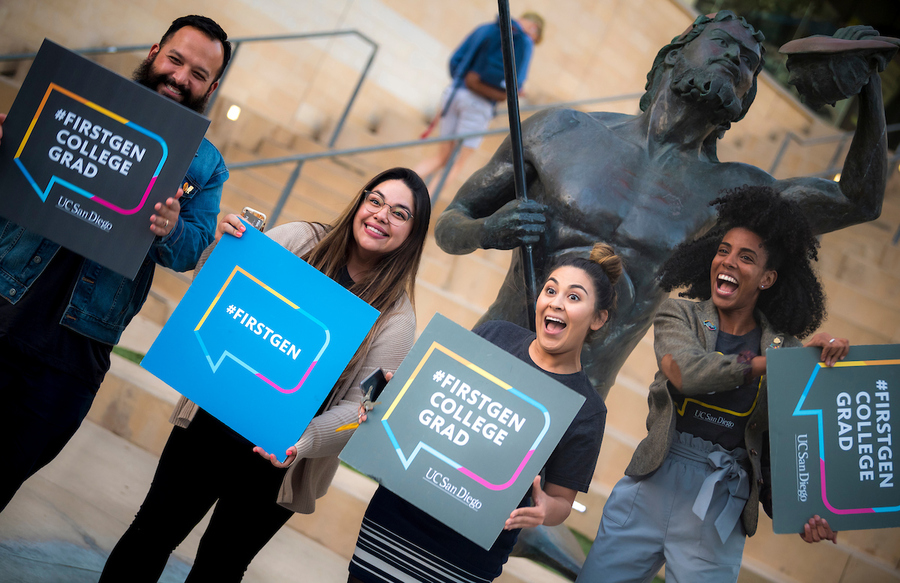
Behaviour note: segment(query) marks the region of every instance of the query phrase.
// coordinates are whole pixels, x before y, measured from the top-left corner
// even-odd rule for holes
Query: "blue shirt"
[[[500,89],[505,89],[505,83],[499,21],[478,26],[456,50],[450,59],[450,72],[456,84],[460,84],[468,71],[475,71],[484,83]],[[525,82],[534,46],[533,40],[524,31],[516,21],[512,21],[513,41],[515,55],[517,84],[520,89]]]

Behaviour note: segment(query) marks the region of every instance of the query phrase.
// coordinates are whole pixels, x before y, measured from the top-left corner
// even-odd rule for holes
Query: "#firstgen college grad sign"
[[[808,519],[818,513],[836,530],[900,527],[900,476],[896,452],[900,444],[893,443],[900,413],[900,345],[873,346],[852,346],[848,355],[833,367],[826,367],[818,361],[822,349],[800,348],[771,350],[767,352],[768,393],[773,492],[773,525],[776,533],[800,532]]]
[[[522,499],[584,402],[584,397],[484,339],[436,313],[380,397],[380,401],[341,453],[341,459],[482,547],[490,548],[503,528],[506,519]]]
[[[52,42],[45,40],[3,125],[3,138],[0,142],[0,215],[120,274],[134,278],[154,239],[149,220],[155,204],[175,195],[207,129],[210,120],[130,80],[124,78]]]

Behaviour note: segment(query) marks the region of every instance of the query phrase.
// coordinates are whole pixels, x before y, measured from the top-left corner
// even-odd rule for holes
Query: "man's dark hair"
[[[711,17],[703,15],[697,17],[689,30],[674,38],[670,44],[666,45],[660,49],[647,76],[644,95],[640,99],[640,110],[645,112],[649,108],[653,98],[657,93],[666,68],[665,59],[672,50],[680,49],[697,38],[710,23],[722,22],[732,20],[738,20],[748,30],[750,34],[760,45],[760,61],[754,74],[752,86],[741,100],[742,109],[740,114],[734,122],[739,121],[745,116],[756,96],[758,75],[763,69],[765,50],[762,44],[765,38],[762,32],[757,30],[742,17],[729,10],[720,10]],[[712,133],[704,145],[704,150],[712,159],[717,160],[716,151],[716,140],[721,137],[730,128],[731,122],[727,121],[720,124],[719,131]]]
[[[818,242],[798,205],[782,196],[770,187],[746,185],[729,191],[709,204],[717,206],[718,222],[709,232],[694,241],[679,245],[660,270],[660,286],[667,292],[680,287],[688,288],[679,296],[706,300],[711,297],[711,266],[719,244],[726,233],[735,228],[744,228],[759,236],[768,258],[765,268],[777,271],[777,279],[771,287],[761,291],[756,306],[766,317],[774,328],[780,332],[799,337],[807,336],[818,328],[825,316],[825,298],[821,283],[816,276],[811,264],[817,257]]]
[[[159,45],[162,46],[179,30],[187,26],[195,28],[201,31],[208,36],[211,40],[218,41],[223,45],[223,61],[222,66],[215,76],[213,82],[218,81],[221,77],[230,60],[232,53],[232,48],[231,44],[227,39],[227,33],[214,21],[208,17],[197,15],[188,15],[175,19],[160,40]]]

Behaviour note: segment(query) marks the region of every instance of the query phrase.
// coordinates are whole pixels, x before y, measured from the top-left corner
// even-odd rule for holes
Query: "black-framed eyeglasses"
[[[387,204],[384,197],[380,192],[366,190],[364,193],[364,201],[368,209],[375,213],[379,212],[384,206],[389,209],[388,217],[390,222],[398,226],[403,224],[413,218],[412,213],[407,209],[401,206],[394,206]]]

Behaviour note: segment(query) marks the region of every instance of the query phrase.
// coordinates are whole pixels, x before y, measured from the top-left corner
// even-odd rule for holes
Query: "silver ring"
[[[167,218],[165,224],[164,228],[168,228],[169,224],[169,220]]]
[[[832,338],[829,342],[829,344],[830,344],[834,343],[835,339],[836,338]]]

